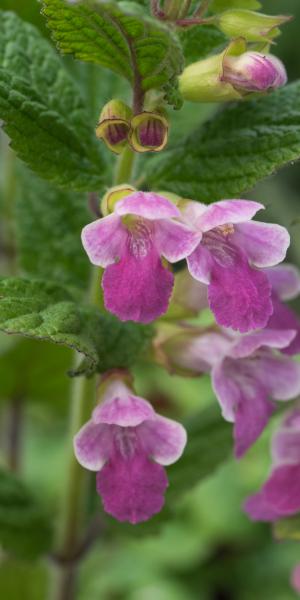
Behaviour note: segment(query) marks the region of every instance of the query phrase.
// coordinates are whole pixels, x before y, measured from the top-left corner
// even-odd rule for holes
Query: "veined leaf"
[[[0,329],[8,334],[17,334],[36,339],[54,342],[74,349],[83,356],[85,360],[73,373],[74,375],[91,374],[96,371],[103,372],[112,368],[128,368],[136,362],[152,337],[152,328],[130,322],[122,323],[116,318],[110,315],[104,315],[96,307],[81,305],[75,302],[67,290],[57,285],[40,280],[28,280],[21,278],[1,278],[0,283]]]
[[[168,190],[185,197],[209,203],[223,198],[238,197],[244,192],[250,189],[260,180],[273,173],[281,167],[300,158],[300,83],[299,81],[277,91],[266,97],[251,101],[247,101],[227,107],[212,120],[197,129],[177,146],[165,152],[161,157],[150,160],[146,166],[146,183],[151,189]]]
[[[4,123],[4,129],[11,139],[11,145],[21,159],[42,177],[59,185],[72,189],[89,191],[99,189],[105,180],[104,171],[105,165],[101,155],[100,146],[95,137],[93,126],[77,87],[63,66],[55,51],[33,26],[20,20],[14,13],[0,11],[0,118]]]
[[[226,43],[226,36],[214,26],[207,26],[200,25],[184,29],[179,33],[184,52],[186,64],[192,63],[207,57],[211,53],[216,50],[221,46]]]
[[[134,87],[138,85],[143,92],[166,85],[181,71],[183,64],[183,59],[180,46],[176,38],[166,27],[152,20],[125,13],[115,3],[83,3],[73,4],[67,3],[63,0],[43,0],[43,13],[61,52],[71,54],[78,59],[98,64],[113,71],[126,78]]]

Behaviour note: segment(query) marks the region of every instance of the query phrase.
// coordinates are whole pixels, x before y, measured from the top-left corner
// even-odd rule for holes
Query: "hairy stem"
[[[51,596],[53,600],[75,600],[77,568],[84,553],[80,550],[85,547],[85,535],[83,526],[85,519],[85,511],[88,489],[89,473],[80,466],[75,457],[73,449],[73,440],[74,436],[82,426],[90,417],[96,394],[96,376],[90,378],[80,377],[74,379],[71,388],[70,419],[68,450],[68,456],[64,486],[65,491],[62,503],[56,548],[54,554],[57,565],[55,571]],[[134,160],[134,154],[129,147],[124,150],[117,163],[114,181],[115,185],[130,182]],[[100,284],[101,270],[93,268],[88,294],[89,302],[103,311],[103,302]]]

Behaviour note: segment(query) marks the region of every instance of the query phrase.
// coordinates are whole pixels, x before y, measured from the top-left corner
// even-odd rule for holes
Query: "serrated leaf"
[[[293,540],[300,541],[300,514],[294,516],[282,519],[277,521],[273,526],[273,530],[276,540],[280,541],[287,540]]]
[[[101,155],[100,145],[96,140],[89,114],[86,110],[78,88],[64,68],[55,51],[34,26],[22,21],[13,13],[0,11],[0,117],[4,122],[4,129],[11,139],[11,145],[19,157],[43,178],[70,189],[89,191],[99,189],[104,181],[104,171],[105,165]]]
[[[49,521],[49,516],[26,485],[9,472],[0,468],[0,544],[7,551],[17,556],[28,558],[32,558],[44,553],[50,549],[52,542],[52,527]]]
[[[236,8],[241,9],[256,10],[261,8],[261,3],[257,0],[213,0],[213,1],[210,7],[211,11],[219,13],[228,9],[234,9]]]
[[[176,38],[166,27],[154,21],[125,13],[116,4],[110,3],[83,3],[73,4],[67,3],[62,0],[43,0],[43,13],[46,17],[48,25],[61,52],[71,54],[78,59],[98,64],[115,72],[124,77],[134,86],[139,85],[144,92],[154,88],[160,88],[172,80],[175,75],[180,73],[183,65],[183,59],[180,46]]]
[[[33,276],[76,287],[82,290],[87,288],[90,275],[90,268],[80,241],[80,236],[83,226],[92,219],[87,207],[87,195],[67,191],[58,189],[23,168],[17,168],[17,184],[18,188],[15,201],[16,235],[17,252],[19,265],[24,272]]]
[[[151,189],[168,190],[185,197],[209,203],[224,198],[237,197],[250,189],[260,180],[287,164],[300,158],[300,82],[298,81],[266,97],[229,106],[221,112],[213,119],[199,128],[174,148],[166,151],[159,159],[154,158],[148,162],[145,169],[147,185]]]
[[[226,36],[214,26],[206,26],[201,25],[188,28],[180,32],[180,39],[182,43],[185,59],[187,65],[191,63],[207,57],[211,53],[216,50],[221,46],[226,43]]]
[[[90,375],[96,371],[103,372],[112,368],[130,368],[140,357],[142,352],[147,346],[153,334],[152,328],[130,322],[122,323],[110,314],[103,314],[96,308],[75,303],[67,290],[57,285],[40,280],[28,280],[21,278],[1,278],[0,283],[0,329],[8,334],[17,334],[36,339],[54,342],[74,349],[84,357],[84,361],[72,374],[76,375],[85,374]]]

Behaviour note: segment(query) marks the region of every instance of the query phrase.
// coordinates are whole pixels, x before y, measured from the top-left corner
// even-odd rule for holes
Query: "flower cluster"
[[[170,334],[162,336],[163,322],[157,321],[158,335],[154,344],[159,362],[173,372],[192,374],[210,373],[215,394],[220,404],[223,417],[234,424],[235,455],[240,458],[262,433],[276,407],[276,401],[287,401],[300,394],[300,365],[293,357],[300,349],[300,322],[285,302],[300,293],[300,276],[292,265],[281,265],[289,245],[288,231],[279,225],[253,221],[255,214],[264,207],[259,203],[247,200],[223,200],[209,205],[168,195],[136,191],[128,186],[115,188],[107,195],[102,207],[106,215],[86,226],[82,233],[83,245],[92,263],[104,269],[102,280],[105,307],[123,321],[129,320],[146,323],[163,316],[172,300],[168,313],[187,317],[208,306],[215,317],[215,325],[204,330],[189,323],[177,323]],[[186,432],[180,424],[157,415],[149,403],[134,395],[124,375],[114,372],[105,377],[100,389],[99,402],[90,420],[75,437],[75,451],[80,464],[97,472],[97,489],[103,500],[105,510],[118,519],[136,523],[147,519],[162,508],[167,481],[163,467],[176,461],[183,451],[186,441]],[[173,294],[174,276],[169,263],[176,263],[185,259],[187,268],[176,276],[176,286]]]

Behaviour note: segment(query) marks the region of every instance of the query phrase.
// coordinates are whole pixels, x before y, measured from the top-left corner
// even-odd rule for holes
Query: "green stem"
[[[114,179],[114,185],[119,185],[125,183],[130,183],[135,155],[134,151],[128,146],[127,145],[120,156],[119,156],[117,161]]]
[[[70,419],[70,432],[66,478],[64,482],[65,493],[63,498],[60,517],[56,550],[55,555],[60,566],[56,571],[53,585],[52,596],[53,600],[74,600],[75,594],[75,583],[78,559],[78,550],[82,541],[82,527],[84,520],[88,486],[88,473],[78,464],[73,451],[73,437],[90,417],[92,408],[95,401],[96,393],[96,377],[88,378],[80,377],[73,380],[71,390]],[[115,184],[128,183],[131,178],[134,160],[134,154],[130,148],[126,148],[118,160],[115,176]],[[93,268],[88,295],[90,303],[103,310],[103,302],[100,285],[101,270]]]

